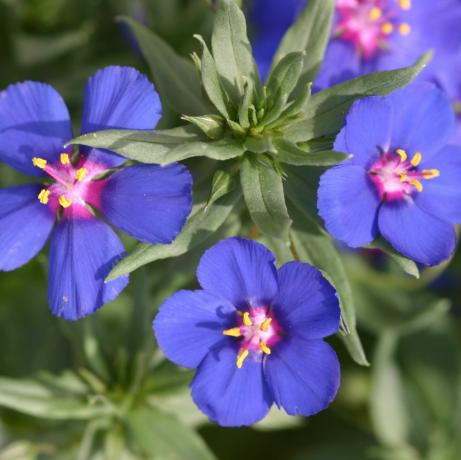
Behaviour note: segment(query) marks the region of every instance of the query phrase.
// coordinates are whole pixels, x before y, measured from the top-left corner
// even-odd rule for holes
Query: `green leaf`
[[[221,170],[217,170],[214,175],[212,182],[212,189],[210,194],[210,198],[208,199],[207,206],[209,206],[223,196],[229,193],[234,189],[235,185],[234,176],[227,172]]]
[[[211,237],[224,223],[240,199],[241,195],[240,190],[234,190],[208,206],[206,199],[194,206],[192,213],[178,237],[170,244],[149,245],[145,244],[139,244],[132,253],[125,258],[112,270],[107,279],[109,281],[131,272],[147,264],[157,260],[180,256],[199,244]]]
[[[308,168],[289,168],[286,184],[287,195],[290,203],[290,214],[293,219],[293,225],[290,235],[293,246],[300,260],[310,263],[320,269],[336,289],[339,297],[345,334],[342,338],[352,358],[359,364],[365,366],[369,365],[356,328],[356,318],[354,301],[351,286],[339,253],[332,239],[321,227],[316,214],[316,192],[318,181],[318,173],[312,177],[307,174]]]
[[[0,380],[0,406],[8,408],[29,415],[46,419],[73,420],[81,420],[110,415],[114,414],[113,407],[100,401],[96,401],[92,402],[87,394],[82,394],[81,388],[74,389],[53,385],[46,380],[41,382],[40,379],[14,379],[1,377]]]
[[[292,124],[283,135],[292,142],[299,142],[318,137],[335,135],[341,128],[344,122],[344,118],[353,102],[360,98],[375,95],[385,95],[410,83],[421,71],[427,65],[432,53],[427,53],[412,66],[396,70],[379,72],[362,76],[335,86],[315,94],[310,98],[305,109],[308,117]]]
[[[272,237],[284,240],[288,240],[288,231],[291,224],[291,220],[288,213],[285,201],[283,184],[281,176],[269,166],[259,163],[247,155],[244,159],[241,166],[241,183],[246,204],[254,222],[262,232]]]
[[[84,135],[72,140],[69,144],[79,144],[88,146],[108,149],[126,158],[144,163],[165,165],[190,158],[202,156],[222,161],[237,157],[243,154],[244,150],[240,142],[234,139],[223,139],[216,141],[209,141],[203,135],[198,133],[195,127],[189,126],[165,130],[144,131],[130,130],[108,130]]]
[[[274,139],[274,143],[277,153],[274,157],[280,162],[298,166],[332,166],[340,163],[352,157],[349,155],[334,151],[309,152],[304,150],[293,143],[282,139]]]
[[[250,127],[250,121],[249,114],[250,106],[252,105],[254,97],[254,86],[251,80],[245,80],[244,85],[244,94],[241,105],[240,105],[238,113],[239,123],[242,128],[246,129]]]
[[[410,429],[410,423],[403,381],[394,357],[397,344],[397,338],[392,332],[387,332],[381,336],[374,358],[373,384],[370,404],[372,420],[375,432],[381,441],[385,444],[393,446],[404,445],[407,441]]]
[[[204,89],[210,100],[222,116],[229,118],[227,95],[223,91],[215,62],[203,38],[199,35],[195,35],[202,45],[203,49],[201,61],[201,76]]]
[[[314,80],[322,62],[326,47],[330,37],[331,25],[335,4],[335,0],[310,0],[307,5],[294,24],[286,33],[275,55],[273,62],[273,69],[287,54],[295,52],[304,52],[302,76],[298,84],[298,92],[309,82]]]
[[[202,439],[190,428],[173,415],[156,408],[150,407],[134,409],[127,417],[127,421],[129,432],[134,443],[139,449],[145,458],[176,460],[214,460],[215,458]]]
[[[209,138],[214,140],[222,138],[224,134],[225,129],[225,125],[224,120],[220,115],[210,114],[212,115],[206,115],[194,117],[190,116],[182,116],[181,118],[186,121],[194,125],[198,128]]]
[[[134,34],[152,73],[156,88],[162,98],[162,102],[178,113],[189,115],[200,115],[212,112],[212,108],[202,97],[202,92],[198,73],[192,63],[176,53],[173,48],[153,32],[130,18],[122,18],[121,21],[127,24]]]
[[[245,18],[243,13],[234,0],[219,0],[212,37],[212,50],[218,72],[222,79],[224,87],[233,100],[240,100],[244,94],[244,90],[243,83],[245,78],[257,82],[259,78],[255,63],[252,54],[251,46],[247,36],[247,30]]]
[[[378,249],[382,251],[388,255],[394,262],[408,274],[416,278],[420,278],[419,269],[416,263],[412,260],[407,258],[399,253],[386,241],[382,238],[379,238],[367,246],[368,247],[374,249]]]

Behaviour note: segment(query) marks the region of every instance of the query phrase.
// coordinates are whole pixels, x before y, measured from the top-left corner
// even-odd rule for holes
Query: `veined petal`
[[[29,81],[12,85],[0,93],[0,160],[26,175],[38,177],[43,175],[43,171],[33,166],[32,157],[39,157],[51,162],[56,161],[63,150],[63,145],[72,138],[72,130],[67,108],[61,96],[49,85],[36,82]]]
[[[276,316],[286,334],[301,337],[305,339],[318,339],[328,336],[337,332],[339,328],[340,314],[339,304],[336,292],[329,282],[322,275],[319,270],[306,263],[296,262],[289,262],[279,269],[279,291],[273,303],[273,308]]]
[[[23,265],[33,258],[44,246],[53,228],[55,217],[48,207],[40,203],[37,197],[42,187],[35,185],[23,185],[0,190],[0,270],[8,271],[13,270]]]
[[[272,354],[264,361],[264,373],[274,397],[275,403],[290,415],[298,415],[309,416],[326,409],[335,397],[340,383],[340,371],[339,362],[333,349],[327,344],[320,340],[307,341],[293,336],[287,336],[279,344],[272,349]]]
[[[451,146],[447,146],[435,155],[427,162],[423,162],[420,166],[419,170],[430,169],[436,169],[441,173],[437,178],[423,181],[424,191],[414,196],[415,202],[422,210],[453,224],[457,223],[461,223],[461,147]]]
[[[181,230],[192,208],[192,177],[185,166],[178,164],[172,164],[164,167],[153,165],[136,165],[125,168],[112,175],[102,189],[100,200],[100,210],[111,224],[134,238],[147,243],[170,243]]]
[[[192,368],[197,367],[209,351],[219,342],[223,340],[229,340],[224,337],[223,331],[232,327],[235,323],[235,308],[227,301],[205,291],[191,291],[181,290],[170,297],[163,303],[154,321],[153,326],[158,343],[165,354],[170,360],[181,366]]]
[[[264,417],[272,404],[273,398],[264,379],[261,361],[250,355],[245,361],[240,369],[235,365],[238,351],[238,345],[231,346],[226,343],[212,350],[201,363],[191,384],[191,392],[193,400],[202,411],[212,420],[222,426],[234,426],[251,425]]]
[[[81,134],[110,129],[130,129],[145,130],[154,129],[162,114],[160,99],[152,84],[145,76],[133,68],[127,67],[109,66],[99,71],[89,79],[85,89]],[[99,149],[86,149],[87,156],[91,161],[104,164],[109,167],[114,167],[124,163],[125,159],[111,152]]]
[[[430,266],[436,265],[447,259],[453,252],[455,248],[455,235],[453,224],[445,222],[438,218],[431,215],[420,209],[413,200],[399,202],[387,203],[380,208],[378,220],[379,229],[384,238],[398,251],[404,255],[422,264]]]
[[[322,175],[318,192],[318,205],[319,215],[323,218],[327,230],[337,239],[344,242],[351,247],[359,247],[372,241],[376,238],[378,232],[376,222],[377,213],[380,203],[379,197],[368,177],[365,168],[348,162],[330,169]]]
[[[390,106],[383,97],[368,97],[355,102],[352,107],[346,118],[346,144],[348,148],[347,152],[353,155],[352,162],[366,167],[371,163],[376,160],[382,151],[387,152],[391,143],[392,117],[392,110]]]
[[[392,106],[393,112],[392,148],[406,150],[410,156],[417,152],[421,152],[426,161],[447,144],[455,129],[455,119],[451,105],[446,95],[433,84],[425,83],[416,83],[397,91],[388,96],[387,99]]]
[[[274,254],[264,246],[254,241],[237,238],[229,238],[220,242],[205,252],[200,261],[197,271],[197,277],[202,288],[228,300],[237,308],[242,308],[250,306],[256,306],[269,305],[278,291],[277,278]]]
[[[56,315],[68,320],[76,320],[93,313],[103,305],[115,299],[126,286],[128,282],[128,276],[122,276],[108,283],[104,282],[111,269],[124,255],[124,249],[119,239],[110,227],[95,218],[82,218],[64,217],[58,225],[52,237],[49,261],[49,291],[48,298],[51,311]]]

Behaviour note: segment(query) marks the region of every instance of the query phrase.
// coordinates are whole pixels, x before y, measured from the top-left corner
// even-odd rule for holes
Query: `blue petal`
[[[145,76],[133,68],[125,67],[110,66],[99,71],[89,80],[85,89],[84,106],[81,134],[110,129],[130,129],[145,130],[154,128],[161,117],[162,110],[159,97],[153,86]],[[110,167],[118,166],[127,160],[111,152],[97,149],[89,149],[86,156],[93,161],[98,162]]]
[[[368,177],[367,173],[363,167],[347,163],[330,169],[321,176],[318,194],[318,205],[319,215],[323,218],[327,230],[337,239],[344,242],[351,247],[359,247],[371,242],[376,238],[377,234],[376,216],[380,202],[378,194]]]
[[[461,223],[461,148],[454,146],[447,146],[431,158],[430,161],[421,163],[419,170],[426,169],[438,169],[440,172],[440,176],[436,178],[423,181],[423,192],[417,194],[414,198],[417,205],[424,211],[450,223]]]
[[[332,39],[328,45],[323,63],[314,83],[314,88],[316,91],[325,89],[356,77],[361,74],[361,60],[359,54],[355,52],[354,46],[344,40],[338,39]]]
[[[254,241],[237,238],[229,238],[218,243],[204,253],[200,261],[197,271],[197,277],[202,288],[228,300],[237,308],[244,308],[250,306],[258,306],[269,305],[277,293],[278,287],[277,273],[274,255],[264,246]]]
[[[236,359],[238,351],[237,346],[224,345],[211,351],[202,362],[191,385],[192,397],[197,406],[212,420],[222,426],[235,426],[250,425],[262,419],[267,413],[273,401],[272,396],[264,379],[262,363],[250,355],[244,362],[242,368],[238,369],[236,365]]]
[[[170,243],[181,230],[192,208],[192,177],[185,166],[178,164],[173,164],[163,167],[152,165],[135,165],[122,169],[111,176],[102,190],[100,210],[111,224],[134,238],[147,243]]]
[[[401,148],[405,150],[411,155],[418,151],[422,153],[424,159],[426,160],[447,144],[449,138],[454,134],[455,122],[454,114],[449,101],[444,93],[434,85],[427,83],[416,83],[395,92],[387,98],[393,108],[393,121],[392,144],[393,149]]]
[[[40,203],[37,198],[41,188],[39,185],[24,185],[0,190],[0,270],[8,271],[13,270],[25,264],[37,254],[44,246],[53,228],[55,217],[48,207]]]
[[[308,340],[313,339],[318,339],[328,336],[337,332],[339,328],[340,314],[339,304],[336,292],[329,282],[323,277],[319,270],[305,263],[297,262],[288,262],[279,271],[279,292],[273,303],[275,315],[287,335],[294,335]]]
[[[334,144],[334,149],[337,151],[341,152],[348,153],[348,148],[346,142],[346,126],[343,126],[343,127],[337,135]]]
[[[390,146],[392,125],[392,110],[390,104],[382,97],[368,97],[354,103],[346,118],[346,144],[348,148],[348,153],[353,154],[352,162],[365,166],[376,160],[382,151],[388,152]]]
[[[155,334],[160,347],[169,359],[179,365],[191,368],[197,367],[213,346],[226,338],[222,335],[224,330],[235,326],[236,310],[229,302],[205,291],[189,291],[183,290],[174,294],[163,303],[153,323]]]
[[[116,298],[128,283],[128,276],[122,276],[108,283],[103,282],[113,267],[124,255],[124,249],[117,235],[104,223],[94,218],[64,218],[58,225],[52,237],[49,261],[49,270],[50,274],[48,299],[51,311],[56,315],[68,320],[77,320],[95,312],[98,308]]]
[[[455,246],[455,232],[452,224],[443,221],[421,210],[412,199],[407,201],[383,204],[379,212],[378,223],[381,234],[395,249],[404,255],[422,264],[431,266],[436,265],[447,259],[453,253]]]
[[[63,150],[63,145],[72,138],[72,131],[67,108],[60,95],[50,85],[30,81],[12,85],[0,93],[0,160],[21,172],[27,175],[35,177],[43,176],[43,172],[32,165],[32,157],[40,157],[52,162],[56,161]]]
[[[273,393],[275,402],[278,407],[282,407],[288,414],[308,416],[315,414],[327,408],[335,397],[340,383],[340,369],[338,360],[335,352],[329,345],[320,340],[307,341],[296,337],[288,336],[273,349],[270,356],[264,362],[264,372],[269,385]]]

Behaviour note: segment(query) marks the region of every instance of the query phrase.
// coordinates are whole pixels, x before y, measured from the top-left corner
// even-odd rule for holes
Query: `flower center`
[[[88,161],[82,157],[79,158],[74,166],[68,154],[62,153],[59,161],[54,164],[50,164],[44,159],[36,157],[32,159],[33,165],[45,171],[54,181],[51,185],[42,189],[38,197],[39,201],[44,205],[48,205],[54,212],[60,207],[66,209],[74,205],[80,205],[80,209],[84,209],[86,203],[98,204],[100,194],[104,181],[94,181],[95,176],[103,172],[106,168],[100,165]]]
[[[418,170],[418,166],[421,162],[422,156],[421,152],[416,152],[410,161],[406,152],[404,149],[398,149],[391,153],[385,153],[375,162],[372,165],[368,172],[370,178],[375,185],[381,199],[386,202],[396,201],[405,198],[415,191],[422,192],[423,188],[422,179],[434,179],[440,175],[440,171],[436,169],[428,169]]]
[[[336,10],[338,17],[338,22],[335,31],[335,36],[352,43],[355,47],[358,53],[366,59],[372,58],[381,50],[387,48],[387,41],[390,36],[396,32],[403,36],[407,36],[411,31],[410,24],[398,21],[398,16],[401,11],[405,11],[411,9],[411,0],[398,0],[398,8],[391,7],[389,0],[337,0]]]
[[[264,354],[269,355],[271,352],[271,347],[275,345],[281,338],[282,334],[282,330],[271,311],[266,307],[256,307],[250,309],[242,314],[238,313],[238,324],[236,327],[222,331],[224,335],[238,338],[241,342],[236,361],[237,368],[241,368],[245,359],[247,358],[250,352],[260,355]]]

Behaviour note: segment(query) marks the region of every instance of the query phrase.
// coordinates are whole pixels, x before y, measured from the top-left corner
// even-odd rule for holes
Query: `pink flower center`
[[[222,331],[224,335],[238,338],[240,341],[240,348],[237,356],[236,363],[237,367],[241,368],[245,359],[247,358],[250,352],[257,355],[270,354],[272,348],[281,338],[283,334],[282,329],[273,314],[268,307],[254,307],[243,313],[238,313],[238,324],[236,327]]]
[[[404,149],[398,149],[391,153],[385,153],[376,161],[372,165],[368,172],[370,179],[374,184],[382,201],[389,202],[403,199],[409,196],[415,191],[422,192],[423,188],[422,180],[432,179],[440,176],[440,171],[436,169],[428,169],[418,170],[418,166],[423,158],[421,152],[416,152],[410,161],[406,152]]]
[[[57,212],[61,207],[64,211],[64,215],[76,217],[88,217],[91,215],[87,208],[87,204],[91,204],[97,207],[100,203],[100,198],[102,189],[105,184],[104,180],[93,180],[108,168],[101,165],[88,161],[83,157],[78,158],[74,164],[67,153],[62,153],[58,162],[50,165],[45,159],[34,157],[32,161],[35,166],[43,170],[53,179],[53,183],[42,189],[38,197],[39,201],[44,205],[49,206],[52,211]]]
[[[358,53],[366,59],[372,58],[380,51],[387,48],[387,40],[393,33],[397,32],[403,36],[407,36],[411,31],[409,24],[398,20],[398,16],[401,12],[411,8],[411,0],[398,0],[398,8],[391,7],[389,0],[337,0],[336,7],[338,18],[337,25],[335,31],[335,36],[351,43],[354,45]]]

